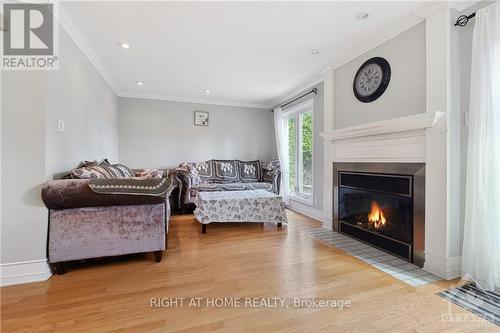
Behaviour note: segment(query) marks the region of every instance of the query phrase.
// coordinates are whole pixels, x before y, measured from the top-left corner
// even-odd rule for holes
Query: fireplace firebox
[[[376,163],[377,167],[369,167],[367,163],[335,163],[336,178],[335,185],[337,193],[337,206],[334,213],[337,221],[337,230],[342,233],[353,237],[406,260],[421,265],[423,264],[424,227],[423,220],[423,205],[424,182],[422,177],[424,168],[422,164],[401,164],[403,169],[398,169],[395,164]],[[408,165],[416,166],[416,172],[408,172]],[[357,167],[344,168],[345,164]]]

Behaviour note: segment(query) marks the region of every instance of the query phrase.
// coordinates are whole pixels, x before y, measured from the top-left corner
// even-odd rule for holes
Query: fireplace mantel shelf
[[[320,136],[328,140],[333,141],[367,136],[398,132],[417,130],[433,127],[438,121],[438,120],[444,116],[444,112],[435,111],[437,112],[432,112],[424,113],[403,117],[382,121],[334,130],[325,131],[320,133]]]

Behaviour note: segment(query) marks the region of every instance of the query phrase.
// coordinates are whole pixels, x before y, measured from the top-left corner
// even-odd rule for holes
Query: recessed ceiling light
[[[131,48],[130,47],[130,44],[126,43],[121,43],[119,44],[122,48],[127,49]]]
[[[369,14],[364,12],[363,12],[356,14],[355,18],[358,20],[362,20],[368,18]]]
[[[320,53],[321,50],[319,49],[312,49],[310,50],[311,54],[315,55],[319,53]]]
[[[210,89],[205,89],[204,92],[208,94],[212,92],[211,91]]]
[[[141,81],[136,81],[136,84],[139,86],[143,86],[144,83]]]

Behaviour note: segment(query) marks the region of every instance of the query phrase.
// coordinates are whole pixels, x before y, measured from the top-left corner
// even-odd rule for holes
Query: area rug
[[[439,292],[438,295],[471,312],[499,326],[500,326],[500,293],[485,291],[478,287],[473,283],[469,283],[459,287]]]

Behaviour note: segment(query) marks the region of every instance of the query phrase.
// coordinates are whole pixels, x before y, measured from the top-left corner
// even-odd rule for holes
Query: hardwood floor
[[[191,215],[172,216],[169,237],[169,249],[165,252],[161,263],[154,263],[153,253],[79,263],[69,267],[65,275],[52,277],[45,282],[1,288],[1,332],[10,332],[233,332],[249,331],[258,332],[500,332],[499,328],[435,295],[437,291],[454,286],[448,281],[417,288],[413,288],[339,250],[312,238],[307,231],[320,226],[319,222],[293,212],[288,212],[289,225],[282,228],[269,224],[231,224],[209,225],[206,234],[201,234],[199,225]],[[200,300],[202,307],[172,307],[150,307],[151,298],[175,298],[238,298],[243,304],[244,298],[271,297],[285,298],[290,307],[207,307],[206,299]],[[342,309],[330,308],[293,307],[293,298],[312,298],[351,301],[351,307]]]

